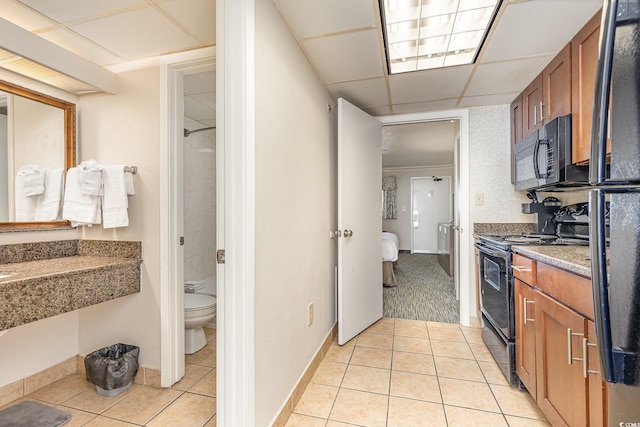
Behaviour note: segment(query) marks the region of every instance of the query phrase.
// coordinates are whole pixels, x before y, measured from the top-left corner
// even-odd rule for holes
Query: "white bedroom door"
[[[338,101],[338,228],[342,234],[338,239],[338,344],[344,344],[382,317],[383,303],[381,240],[382,224],[381,186],[382,174],[382,129],[379,121],[341,98]]]

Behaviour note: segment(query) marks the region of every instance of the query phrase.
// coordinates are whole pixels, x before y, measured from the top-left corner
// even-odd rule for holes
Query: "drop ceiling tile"
[[[404,114],[443,110],[455,108],[456,104],[457,98],[452,98],[450,99],[444,99],[435,101],[425,102],[420,102],[404,104],[393,104],[393,114]]]
[[[145,0],[127,0],[89,1],[85,0],[81,1],[75,0],[19,0],[24,4],[60,23],[78,20],[102,15],[134,6],[146,5]]]
[[[491,105],[509,104],[522,92],[518,91],[504,94],[487,95],[479,96],[466,96],[461,99],[458,105],[461,109],[462,108]]]
[[[203,44],[215,44],[216,27],[215,0],[169,0],[158,4],[158,6],[170,15],[181,25],[194,36],[198,38]]]
[[[362,80],[329,85],[329,90],[335,98],[343,97],[361,108],[363,107],[384,105],[388,103],[386,86],[386,82],[384,78],[377,78],[375,79]]]
[[[307,40],[302,43],[309,54],[312,63],[327,83],[334,83],[383,76],[383,67],[377,30],[366,30],[356,32]]]
[[[32,31],[38,29],[50,27],[56,24],[55,23],[14,0],[0,0],[0,17],[13,23],[27,30]]]
[[[554,55],[548,55],[517,60],[507,61],[488,64],[479,64],[464,94],[466,96],[471,96],[495,94],[520,91],[530,83],[554,57]]]
[[[355,29],[375,26],[378,24],[371,0],[325,0],[321,1],[295,0],[275,0],[274,2],[295,34],[302,38],[323,35]]]
[[[481,62],[491,62],[523,57],[559,52],[577,32],[597,11],[602,5],[602,0],[555,0],[553,1],[533,1],[508,4],[495,29],[481,58]]]
[[[185,75],[184,80],[184,95],[191,95],[199,93],[203,93],[215,91],[215,86],[216,78],[215,71],[214,70],[210,71],[202,72],[191,74]]]
[[[124,61],[120,57],[93,43],[73,32],[65,29],[55,29],[55,30],[43,32],[38,34],[40,36],[90,61],[102,66],[112,65]]]
[[[144,8],[100,19],[71,26],[71,29],[103,46],[107,49],[126,59],[134,59],[176,51],[184,50],[200,45],[197,41],[183,32],[169,21],[159,12],[152,8]]]
[[[451,67],[441,69],[391,75],[389,78],[392,101],[393,104],[400,104],[416,102],[440,100],[450,98],[457,98],[460,94],[472,70],[473,66],[467,66]]]
[[[371,115],[375,117],[378,116],[389,115],[393,112],[391,112],[391,108],[388,106],[378,106],[374,107],[366,107],[362,108],[364,111]]]

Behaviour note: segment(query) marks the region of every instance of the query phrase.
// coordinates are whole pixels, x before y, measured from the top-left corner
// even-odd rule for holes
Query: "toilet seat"
[[[184,306],[185,312],[200,310],[204,310],[212,308],[216,306],[217,301],[215,297],[209,295],[199,294],[184,294]]]

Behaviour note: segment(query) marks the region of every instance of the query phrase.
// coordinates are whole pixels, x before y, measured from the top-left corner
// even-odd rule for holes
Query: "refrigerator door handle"
[[[638,362],[638,353],[621,348],[613,343],[610,312],[609,289],[606,255],[606,193],[613,194],[631,192],[638,192],[638,188],[628,187],[593,188],[589,193],[589,214],[591,267],[594,316],[601,376],[605,381],[630,385],[637,384],[637,378],[635,378],[636,366]]]
[[[610,0],[604,2],[602,14],[602,18],[599,53],[596,70],[596,76],[591,136],[591,147],[589,169],[589,180],[591,184],[603,184],[606,179],[606,144],[608,132],[609,101],[610,95],[616,22],[616,13],[618,5],[618,0]]]

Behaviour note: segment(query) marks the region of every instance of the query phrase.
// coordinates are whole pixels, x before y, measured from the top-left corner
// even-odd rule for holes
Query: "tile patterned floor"
[[[216,329],[205,328],[208,343],[203,349],[192,355],[186,356],[186,370],[184,378],[171,388],[163,388],[134,384],[127,390],[116,396],[110,397],[98,396],[94,386],[86,381],[84,374],[73,374],[32,393],[19,400],[32,400],[57,408],[71,414],[72,418],[64,427],[84,426],[89,427],[127,427],[138,426],[161,427],[211,427],[216,425]]]
[[[526,393],[510,387],[482,341],[480,329],[460,327],[459,325],[400,319],[384,318],[342,347],[334,343],[318,369],[287,423],[287,427],[321,426],[326,427],[370,426],[375,427],[409,426],[460,427],[470,426],[485,427],[541,427],[549,425],[531,397]]]

